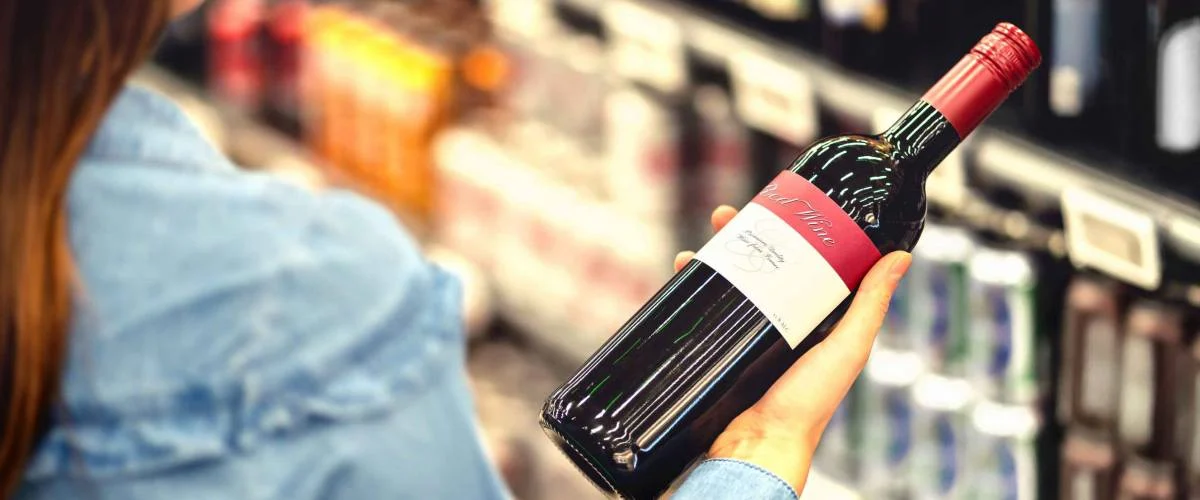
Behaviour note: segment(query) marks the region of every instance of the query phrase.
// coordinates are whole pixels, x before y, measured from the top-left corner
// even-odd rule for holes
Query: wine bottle
[[[1051,4],[1050,22],[1049,77],[1046,96],[1048,115],[1042,123],[1044,133],[1056,132],[1060,136],[1065,134],[1076,138],[1094,136],[1097,131],[1094,127],[1106,123],[1100,114],[1104,109],[1100,102],[1100,88],[1103,80],[1104,48],[1102,36],[1105,25],[1104,1],[1098,0],[1054,0]]]
[[[1195,176],[1200,164],[1200,95],[1197,91],[1200,86],[1200,3],[1193,0],[1158,0],[1154,21],[1157,26],[1155,51],[1156,65],[1155,77],[1156,113],[1154,139],[1161,163],[1170,169],[1173,179],[1184,183],[1193,188],[1197,187]]]
[[[610,494],[647,499],[663,492],[735,417],[756,401],[793,361],[823,339],[848,306],[850,297],[871,266],[887,252],[912,249],[923,229],[926,204],[923,186],[928,174],[1018,86],[1040,62],[1040,52],[1029,37],[1012,24],[1002,23],[983,39],[888,130],[877,136],[851,135],[829,138],[813,144],[763,190],[564,384],[548,397],[540,421],[550,437],[598,487]]]

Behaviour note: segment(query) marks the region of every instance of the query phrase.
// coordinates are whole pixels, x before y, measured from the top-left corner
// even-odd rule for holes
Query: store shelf
[[[1153,232],[1121,226],[1122,237],[1137,239],[1145,246],[1153,246],[1161,254],[1164,247],[1194,264],[1200,264],[1200,202],[1152,188],[1141,187],[1130,181],[1105,173],[1117,170],[1094,162],[1057,153],[1045,146],[1012,133],[985,127],[965,146],[968,169],[974,177],[998,183],[1040,204],[1061,205],[1071,191],[1086,191],[1089,199],[1100,198],[1138,217],[1152,221]],[[680,41],[691,53],[721,67],[729,68],[748,54],[767,59],[807,76],[817,100],[829,110],[869,123],[877,123],[880,110],[903,110],[918,97],[872,78],[840,69],[812,53],[751,33],[727,21],[672,0],[555,0],[563,7],[603,20],[607,9],[620,4],[634,4],[650,18],[674,22]],[[1162,271],[1156,256],[1140,255],[1146,261],[1127,266],[1110,256],[1094,256],[1110,249],[1098,248],[1081,249],[1087,238],[1067,238],[1077,243],[1070,250],[1077,266],[1094,268],[1142,288],[1156,289],[1162,280]],[[957,200],[943,199],[939,190],[929,194],[932,202],[954,208]],[[1140,272],[1126,272],[1128,267],[1138,267]],[[966,182],[963,176],[953,182]]]

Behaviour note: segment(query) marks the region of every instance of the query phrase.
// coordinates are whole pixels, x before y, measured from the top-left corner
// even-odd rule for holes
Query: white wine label
[[[859,284],[871,266],[881,258],[880,253],[859,226],[831,199],[801,176],[786,170],[764,189],[724,228],[697,253],[696,259],[710,266],[728,280],[768,317],[793,349],[801,343]]]

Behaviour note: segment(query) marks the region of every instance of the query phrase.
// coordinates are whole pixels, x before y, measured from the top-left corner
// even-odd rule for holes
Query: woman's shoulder
[[[194,138],[176,130],[178,145],[113,150],[85,157],[69,189],[69,234],[80,282],[64,390],[64,408],[31,469],[31,476],[59,474],[82,460],[90,477],[127,473],[192,460],[208,459],[314,423],[357,418],[391,409],[461,364],[458,283],[423,258],[417,245],[388,211],[354,194],[337,191],[313,192],[267,176],[188,163],[207,155]],[[138,144],[156,132],[150,130],[104,138]]]

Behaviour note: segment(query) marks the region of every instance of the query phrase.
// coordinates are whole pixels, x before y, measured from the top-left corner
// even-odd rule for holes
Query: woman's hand
[[[813,456],[821,435],[836,409],[865,365],[876,334],[881,327],[895,288],[912,260],[907,252],[895,252],[882,258],[865,277],[848,311],[827,338],[798,360],[768,391],[758,402],[730,423],[709,450],[709,457],[741,460],[761,467],[784,479],[798,492],[803,491]],[[723,228],[738,212],[731,207],[723,206],[713,212],[712,223],[715,230]],[[693,257],[694,252],[682,252],[674,259],[677,272]]]

